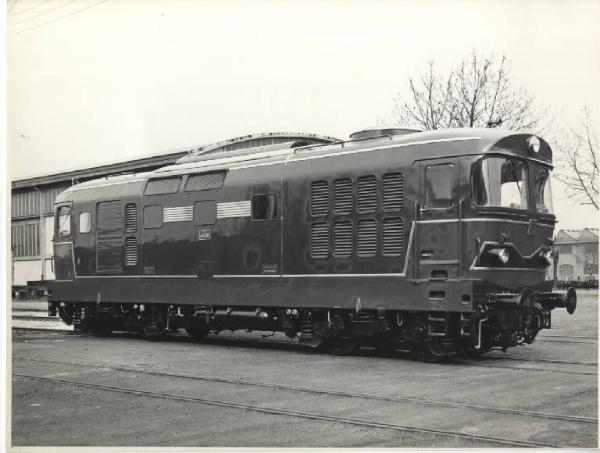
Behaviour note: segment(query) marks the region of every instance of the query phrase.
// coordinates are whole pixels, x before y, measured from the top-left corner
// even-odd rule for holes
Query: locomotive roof
[[[148,174],[152,177],[156,177],[200,171],[243,168],[247,166],[266,165],[280,162],[310,159],[318,157],[339,155],[364,152],[383,148],[460,141],[470,141],[475,142],[476,153],[492,152],[508,145],[513,146],[519,145],[523,146],[532,134],[522,133],[516,133],[500,129],[490,128],[457,128],[418,132],[402,135],[382,136],[321,145],[317,144],[294,148],[290,147],[263,151],[259,150],[254,154],[248,151],[243,155],[204,161],[167,165]],[[540,139],[546,151],[544,155],[549,164],[549,147],[546,142]],[[430,157],[423,154],[423,158]]]
[[[278,148],[268,147],[264,149],[256,148],[256,152],[249,148],[239,155],[218,157],[208,160],[172,164],[150,172],[111,176],[78,184],[66,191],[137,182],[141,183],[151,177],[163,177],[194,172],[228,169],[238,169],[250,166],[270,165],[287,161],[303,160],[321,157],[358,153],[377,150],[383,148],[389,148],[459,141],[471,141],[471,154],[480,154],[497,151],[507,146],[526,147],[526,141],[532,134],[512,132],[494,128],[465,128],[463,129],[447,129],[419,132],[402,135],[383,136],[321,145],[317,144],[294,148],[288,142],[287,147]],[[542,149],[540,160],[549,165],[551,161],[551,152],[547,143],[540,138]],[[429,158],[428,154],[422,154],[419,158]]]

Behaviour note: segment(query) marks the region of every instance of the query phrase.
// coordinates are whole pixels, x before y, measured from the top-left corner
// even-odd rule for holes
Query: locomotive
[[[547,142],[534,135],[491,129],[453,129],[422,132],[402,129],[356,132],[349,140],[325,144],[287,143],[234,151],[184,156],[174,164],[146,173],[118,175],[75,185],[61,193],[55,201],[54,264],[56,279],[51,285],[47,312],[78,329],[88,329],[100,337],[117,330],[138,331],[149,340],[183,329],[195,339],[224,330],[278,331],[311,347],[350,348],[366,344],[379,347],[408,348],[419,360],[436,360],[462,352],[477,354],[533,342],[540,330],[551,328],[551,310],[564,307],[572,315],[577,305],[576,291],[552,292],[554,281],[545,279],[547,268],[553,263],[552,240],[556,220],[552,210],[550,179],[552,152]]]

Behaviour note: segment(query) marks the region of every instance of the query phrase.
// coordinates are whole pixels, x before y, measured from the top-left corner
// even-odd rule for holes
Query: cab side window
[[[82,212],[79,216],[79,233],[89,233],[91,230],[91,213],[87,212]]]
[[[71,210],[69,206],[63,206],[58,208],[56,219],[55,231],[57,237],[63,237],[71,235]]]
[[[453,164],[441,164],[437,165],[428,166],[425,173],[426,197],[426,205],[430,208],[447,208],[453,206],[452,192],[455,170]]]

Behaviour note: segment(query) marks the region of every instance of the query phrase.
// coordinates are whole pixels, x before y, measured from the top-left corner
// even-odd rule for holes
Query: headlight
[[[528,140],[528,142],[529,150],[534,153],[538,153],[540,149],[540,142],[539,138],[535,136],[531,136]]]
[[[552,264],[553,263],[554,257],[552,250],[548,250],[540,252],[540,258],[543,264],[547,266]]]
[[[493,257],[497,262],[499,264],[503,265],[507,263],[509,259],[510,255],[509,250],[506,248],[493,248],[487,251],[487,253]]]

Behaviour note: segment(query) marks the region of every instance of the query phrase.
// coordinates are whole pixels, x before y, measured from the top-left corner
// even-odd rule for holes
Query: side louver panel
[[[376,255],[377,251],[377,222],[372,219],[358,221],[357,228],[357,256],[362,257],[372,257]]]
[[[404,182],[402,173],[393,173],[387,174],[383,177],[383,210],[386,212],[400,210],[403,208],[404,202]]]
[[[138,243],[136,237],[126,237],[124,247],[125,251],[124,262],[125,266],[136,266],[138,263]]]
[[[320,216],[324,216],[328,215],[329,211],[329,185],[327,181],[316,181],[311,184],[311,196],[310,205],[311,215],[316,217]]]
[[[123,227],[124,213],[123,202],[119,201],[111,201],[109,202],[102,202],[97,205],[97,228],[98,232],[118,231],[122,231]]]
[[[138,227],[138,216],[137,207],[135,203],[129,203],[125,205],[125,232],[130,233],[136,232]]]
[[[404,233],[403,222],[402,218],[388,218],[383,221],[382,247],[384,256],[399,256],[403,254]]]
[[[321,222],[311,224],[310,245],[310,254],[312,259],[325,259],[329,257],[330,247],[330,240],[329,225],[328,223]]]
[[[375,212],[377,208],[377,180],[375,176],[368,176],[358,177],[357,209],[359,213],[368,213]]]
[[[337,258],[348,258],[352,255],[353,233],[352,223],[349,221],[343,221],[334,223],[334,246],[333,255]]]
[[[97,272],[102,273],[122,273],[123,267],[123,251],[122,236],[119,234],[110,235],[106,234],[97,238],[97,246],[96,250],[97,258]]]
[[[334,181],[334,204],[333,213],[336,215],[347,215],[351,214],[353,201],[352,184],[352,180],[349,178],[341,178]]]

